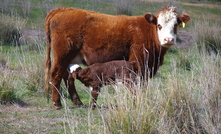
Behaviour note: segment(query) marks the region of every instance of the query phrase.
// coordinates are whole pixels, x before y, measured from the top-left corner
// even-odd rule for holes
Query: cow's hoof
[[[74,104],[78,107],[83,107],[85,105],[82,103],[81,103]]]
[[[62,106],[55,106],[55,109],[58,110],[62,109],[64,107]]]
[[[95,110],[96,109],[96,105],[92,104],[90,108],[91,110]]]
[[[80,107],[84,105],[80,100],[75,100],[74,103],[76,106]]]
[[[91,110],[95,110],[96,107],[91,107]]]
[[[53,103],[53,104],[56,110],[62,109],[63,107],[61,103],[59,101],[58,103],[54,102]]]

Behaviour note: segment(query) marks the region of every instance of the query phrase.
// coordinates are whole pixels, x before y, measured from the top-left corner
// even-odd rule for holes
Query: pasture
[[[85,133],[92,134],[105,134],[109,133],[124,134],[169,133],[173,134],[186,133],[202,133],[204,134],[221,133],[221,24],[221,2],[218,0],[203,0],[199,2],[195,0],[183,1],[162,0],[155,2],[152,0],[87,0],[37,0],[1,0],[0,9],[1,14],[0,25],[0,133],[54,133],[81,134]],[[116,15],[121,13],[129,15],[143,15],[148,12],[154,13],[159,9],[168,4],[174,5],[180,10],[190,15],[191,19],[184,29],[179,29],[178,34],[177,45],[172,47],[166,55],[164,62],[154,78],[136,85],[138,92],[134,102],[132,96],[125,86],[119,85],[106,86],[101,89],[97,104],[97,109],[91,111],[89,106],[91,101],[90,90],[76,80],[77,90],[84,105],[83,107],[77,107],[72,104],[64,84],[62,86],[62,101],[64,108],[60,110],[55,110],[50,99],[48,104],[44,89],[44,70],[46,51],[46,42],[44,30],[44,21],[47,14],[50,10],[59,7],[71,7],[89,10],[104,13]]]

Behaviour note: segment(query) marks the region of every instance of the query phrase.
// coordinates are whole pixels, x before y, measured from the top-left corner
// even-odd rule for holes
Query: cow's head
[[[175,7],[165,7],[165,9],[163,10],[158,11],[157,16],[152,15],[154,14],[149,13],[145,14],[145,19],[150,23],[152,23],[156,25],[158,36],[158,38],[160,42],[161,46],[169,48],[170,47],[175,44],[176,44],[176,40],[177,28],[179,26],[184,27],[185,23],[187,23],[190,19],[190,17],[188,15],[184,14],[180,16],[179,17],[176,11]]]

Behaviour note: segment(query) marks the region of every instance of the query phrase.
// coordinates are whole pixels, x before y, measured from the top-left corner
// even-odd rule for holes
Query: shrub
[[[9,72],[6,71],[0,75],[2,75],[2,77],[0,77],[0,104],[10,104],[16,101],[16,97],[15,90],[13,86],[13,84],[11,84],[12,76],[10,78],[9,75],[10,75]]]
[[[0,23],[0,39],[2,43],[3,44],[16,45],[20,45],[19,40],[21,36],[22,36],[21,31],[24,27],[26,23],[26,21],[14,16],[7,16],[2,14],[1,16]]]
[[[6,82],[2,82],[4,83],[0,86],[0,104],[5,104],[12,103],[16,101],[16,96],[13,88],[6,84]]]

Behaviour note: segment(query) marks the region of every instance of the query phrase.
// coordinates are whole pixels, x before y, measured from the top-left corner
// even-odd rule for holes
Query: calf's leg
[[[66,85],[66,86],[68,89],[69,94],[72,101],[76,106],[82,106],[83,104],[80,99],[75,87],[74,82],[74,78],[72,77],[73,76],[67,73],[65,73],[64,79],[66,82],[65,81]],[[67,78],[68,76],[68,80]]]
[[[99,87],[93,87],[92,92],[91,90],[92,99],[91,108],[93,111],[96,107],[96,103],[98,95],[99,95],[100,89]]]

